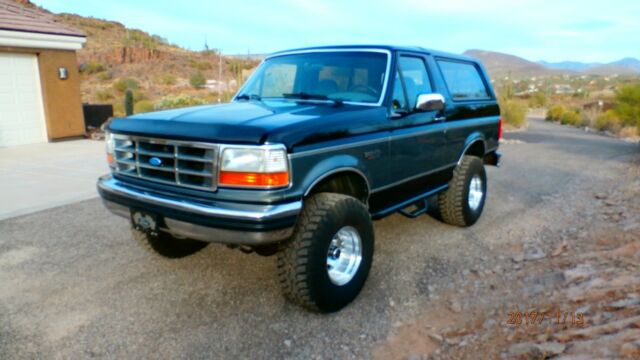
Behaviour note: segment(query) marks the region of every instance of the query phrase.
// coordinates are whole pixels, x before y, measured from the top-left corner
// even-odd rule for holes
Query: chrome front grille
[[[114,135],[114,172],[118,174],[140,178],[162,183],[176,185],[184,187],[210,191],[217,189],[217,159],[220,145],[139,137],[123,135]]]

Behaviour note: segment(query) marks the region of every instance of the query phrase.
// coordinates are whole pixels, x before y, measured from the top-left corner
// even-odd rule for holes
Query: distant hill
[[[640,75],[640,60],[631,57],[622,59],[611,63],[586,63],[573,61],[555,62],[549,62],[543,61],[533,62],[513,55],[497,52],[482,50],[468,50],[463,54],[480,59],[487,69],[491,77],[495,79],[510,76],[516,78],[520,78],[536,76],[549,76],[565,74],[580,74],[610,76],[615,74],[622,75]]]
[[[629,57],[609,63],[586,63],[569,61],[559,62],[553,62],[539,61],[538,63],[550,69],[581,72],[585,74],[600,75],[608,76],[613,74],[626,75],[635,75],[640,74],[640,60]]]
[[[513,55],[497,52],[473,49],[465,51],[464,55],[470,56],[481,60],[492,78],[496,79],[508,76],[519,78],[537,76],[543,76],[557,74],[558,71],[548,68],[538,63],[527,60]]]

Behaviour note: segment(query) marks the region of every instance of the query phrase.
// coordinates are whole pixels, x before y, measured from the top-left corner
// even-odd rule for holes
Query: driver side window
[[[432,89],[430,79],[423,59],[418,57],[408,56],[401,56],[399,62],[399,69],[403,78],[406,91],[409,109],[413,110],[415,108],[418,95],[431,93]]]

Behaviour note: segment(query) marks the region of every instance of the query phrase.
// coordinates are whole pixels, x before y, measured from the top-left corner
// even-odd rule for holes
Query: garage
[[[0,53],[0,146],[8,146],[43,142],[47,141],[46,129],[38,69],[37,56],[32,54],[22,54]]]
[[[85,132],[76,51],[82,48],[86,38],[80,31],[54,21],[50,14],[32,5],[22,4],[7,0],[0,0],[0,147],[5,147],[38,143],[82,136]]]

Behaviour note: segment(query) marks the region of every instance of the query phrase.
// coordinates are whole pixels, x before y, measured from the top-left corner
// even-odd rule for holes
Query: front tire
[[[449,183],[449,188],[438,195],[438,204],[440,216],[444,222],[456,226],[467,227],[473,225],[481,216],[486,198],[487,182],[486,174],[483,162],[480,158],[475,156],[465,155],[455,169],[453,177]]]
[[[361,290],[366,280],[372,263],[374,248],[374,236],[373,227],[368,210],[363,203],[352,197],[333,193],[319,193],[307,199],[292,239],[286,243],[278,254],[278,272],[283,292],[286,298],[311,310],[323,312],[332,312],[340,310],[354,300]]]
[[[182,258],[193,254],[201,250],[209,244],[209,243],[190,239],[178,239],[165,232],[160,231],[158,234],[151,234],[132,227],[131,231],[134,239],[140,246],[150,253],[167,258]]]

